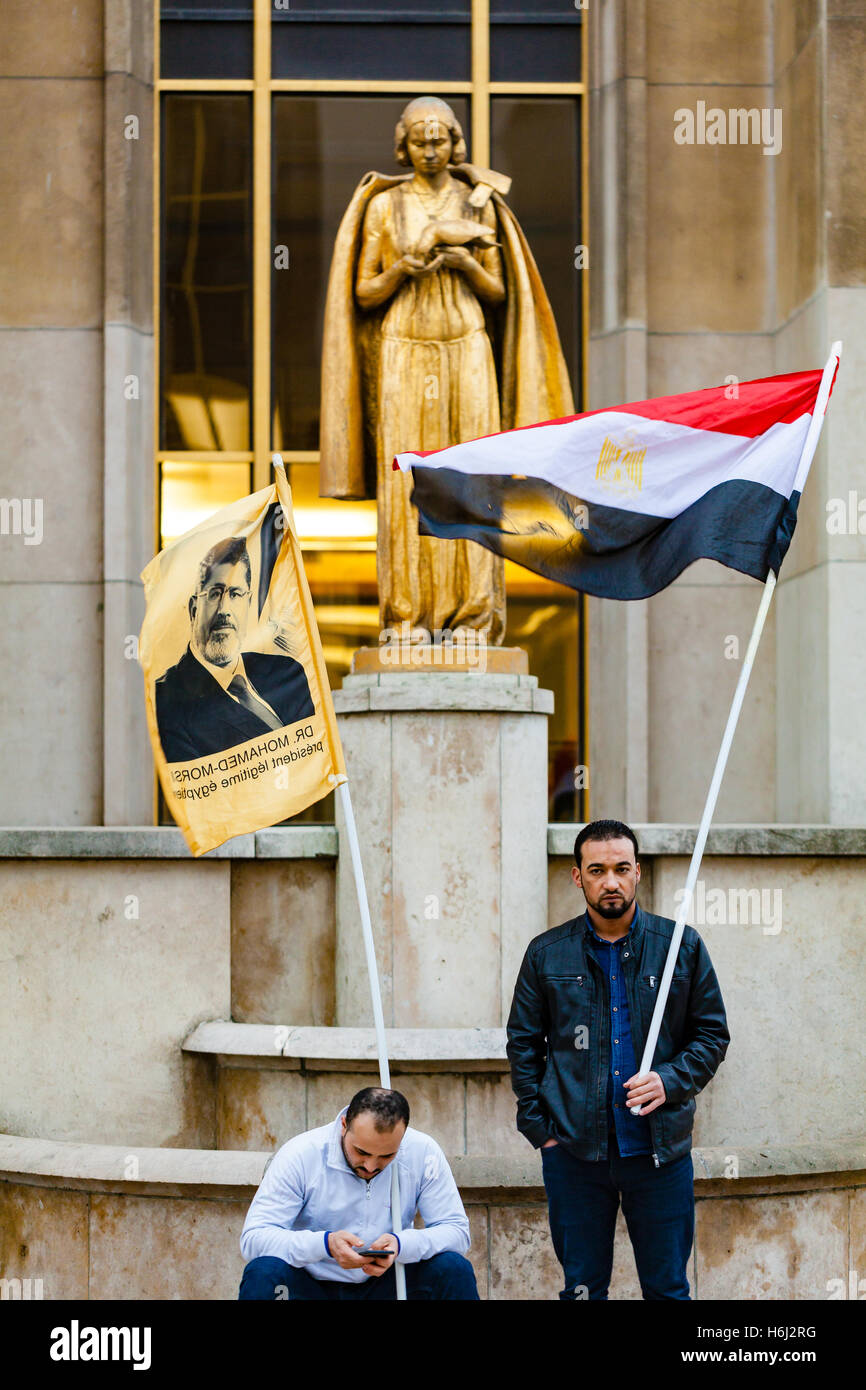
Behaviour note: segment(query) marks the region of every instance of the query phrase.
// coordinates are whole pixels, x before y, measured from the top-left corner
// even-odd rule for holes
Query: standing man
[[[507,1031],[518,1128],[541,1153],[553,1244],[566,1278],[560,1300],[606,1300],[612,1267],[616,1215],[621,1199],[644,1299],[689,1300],[687,1265],[695,1231],[691,1136],[696,1096],[714,1076],[730,1041],[720,989],[707,949],[695,929],[685,927],[651,1071],[637,1074],[675,922],[640,910],[635,899],[640,873],[637,839],[628,825],[605,819],[586,825],[575,840],[573,879],[584,894],[587,912],[535,938],[528,946],[518,975]]]
[[[405,1265],[408,1300],[478,1300],[475,1276],[465,1254],[470,1245],[469,1225],[451,1170],[437,1142],[409,1126],[409,1105],[400,1092],[372,1086],[359,1091],[332,1123],[293,1138],[276,1153],[252,1202],[241,1234],[241,1251],[247,1262],[238,1297],[251,1300],[392,1300],[396,1298],[395,1260]],[[397,1159],[402,1211],[394,1216],[391,1211],[391,1174],[386,1170]],[[416,1210],[425,1222],[422,1230],[413,1227]],[[355,1253],[358,1249],[382,1251],[380,1256]]]

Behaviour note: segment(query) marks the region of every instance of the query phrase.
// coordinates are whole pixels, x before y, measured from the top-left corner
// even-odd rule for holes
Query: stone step
[[[273,1152],[90,1144],[0,1133],[0,1184],[9,1184],[26,1177],[39,1186],[147,1195],[212,1196],[228,1193],[252,1197]],[[866,1138],[767,1146],[759,1148],[731,1145],[692,1149],[696,1197],[754,1195],[781,1180],[789,1188],[793,1179],[804,1192],[830,1178],[834,1188],[866,1185]],[[543,1186],[540,1153],[526,1144],[520,1159],[449,1154],[447,1158],[461,1192],[542,1192]],[[738,1157],[736,1177],[731,1170],[732,1152]]]
[[[184,1052],[211,1055],[216,1071],[217,1109],[217,1143],[221,1149],[275,1148],[293,1134],[329,1122],[360,1088],[379,1083],[374,1029],[305,1027],[274,1024],[241,1024],[215,1019],[198,1025],[182,1044]],[[386,1029],[392,1085],[406,1094],[415,1126],[434,1135],[445,1151],[457,1154],[523,1157],[528,1145],[515,1129],[515,1102],[510,1083],[503,1029]]]
[[[248,1024],[221,1020],[200,1023],[183,1042],[183,1051],[216,1054],[227,1060],[234,1057],[279,1059],[284,1058],[315,1069],[344,1069],[347,1062],[368,1064],[377,1061],[376,1035],[373,1028],[296,1026],[285,1024]],[[503,1070],[507,1068],[505,1028],[396,1028],[385,1030],[389,1061],[418,1067],[427,1072],[440,1068],[450,1070]]]
[[[242,1268],[238,1242],[246,1211],[270,1153],[96,1145],[0,1134],[0,1222],[8,1257],[2,1273],[7,1282],[21,1281],[21,1298],[68,1299],[235,1299]],[[698,1219],[689,1275],[696,1296],[703,1299],[826,1298],[831,1280],[856,1266],[856,1230],[850,1219],[862,1206],[866,1144],[841,1140],[819,1144],[741,1149],[735,1145],[693,1151]],[[562,1281],[549,1238],[539,1155],[525,1145],[521,1158],[453,1156],[449,1159],[471,1223],[473,1262],[482,1299],[555,1300]],[[641,1297],[621,1215],[617,1227],[611,1297],[622,1300]],[[738,1177],[731,1174],[731,1154],[738,1156]]]

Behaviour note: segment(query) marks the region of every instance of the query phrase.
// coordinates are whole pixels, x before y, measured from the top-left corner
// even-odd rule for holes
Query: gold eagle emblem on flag
[[[605,488],[623,495],[632,495],[642,490],[643,465],[647,450],[646,446],[639,448],[634,447],[635,441],[634,431],[628,431],[619,444],[607,435],[602,444],[594,478]]]

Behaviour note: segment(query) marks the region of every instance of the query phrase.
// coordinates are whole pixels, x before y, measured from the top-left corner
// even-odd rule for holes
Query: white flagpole
[[[383,1088],[390,1089],[390,1074],[379,980],[365,880],[351,798],[347,780],[337,783],[344,813],[359,907],[368,973],[377,1046],[380,1083]],[[391,1223],[396,1226],[402,1222],[398,1166],[396,1158],[391,1163]],[[395,1261],[396,1296],[399,1301],[406,1301],[405,1269]],[[281,454],[274,453],[271,459],[275,467],[284,468]]]
[[[766,582],[737,684],[703,812],[689,868],[681,905],[677,917],[638,1073],[643,1076],[650,1071],[677,957],[691,905],[707,837],[756,653],[777,581],[776,575],[771,571]],[[840,359],[842,347],[841,341],[835,341],[823,372],[814,410],[800,458],[792,490],[802,492],[820,435],[834,373]],[[641,1106],[631,1107],[632,1115],[639,1115]]]
[[[391,1089],[390,1075],[380,988],[366,887],[356,826],[348,783],[344,781],[338,785],[349,844],[362,927],[369,978],[374,1024],[376,1033],[380,1081],[382,1088]],[[396,1227],[403,1223],[397,1158],[391,1163],[391,1202],[392,1224]],[[402,1265],[394,1262],[397,1300],[406,1300],[405,1270]]]

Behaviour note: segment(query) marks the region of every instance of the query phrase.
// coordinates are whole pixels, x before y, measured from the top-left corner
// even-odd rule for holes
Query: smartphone
[[[396,1253],[393,1250],[377,1248],[361,1248],[355,1247],[353,1253],[359,1256],[372,1258],[385,1259]]]

